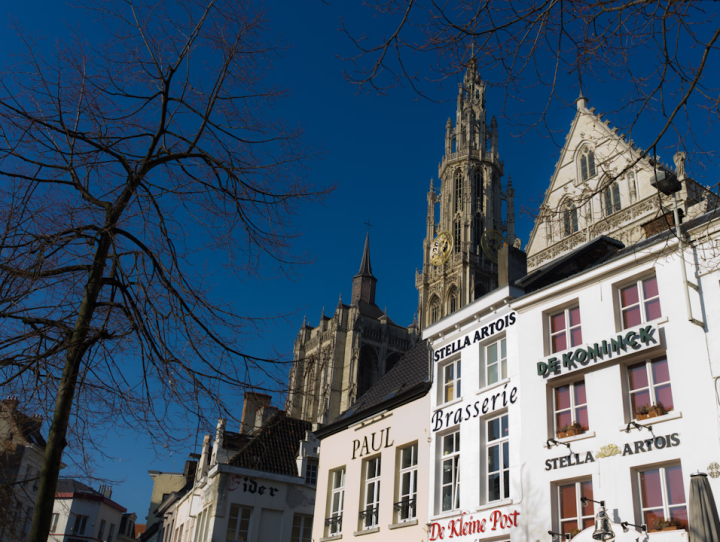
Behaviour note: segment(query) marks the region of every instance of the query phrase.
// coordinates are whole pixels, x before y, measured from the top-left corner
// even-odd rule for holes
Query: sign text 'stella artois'
[[[516,323],[516,313],[514,311],[466,335],[455,340],[451,343],[441,348],[437,349],[434,353],[434,361],[438,362],[470,345],[488,338],[512,325]]]

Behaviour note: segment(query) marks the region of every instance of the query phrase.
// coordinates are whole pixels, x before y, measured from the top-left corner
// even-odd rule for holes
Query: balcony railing
[[[410,499],[405,498],[402,501],[394,503],[394,510],[399,513],[399,517],[400,521],[404,521],[416,518],[416,498]]]
[[[328,518],[325,520],[325,524],[328,528],[328,534],[332,535],[340,533],[342,529],[342,513]]]
[[[368,507],[359,513],[359,518],[363,523],[363,528],[366,529],[371,528],[377,526],[378,522],[378,515],[379,507]]]

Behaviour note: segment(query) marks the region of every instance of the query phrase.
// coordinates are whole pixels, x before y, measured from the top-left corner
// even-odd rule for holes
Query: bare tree
[[[349,57],[354,69],[345,73],[349,82],[381,93],[403,83],[412,87],[419,95],[434,99],[433,85],[463,70],[472,56],[490,84],[504,91],[503,111],[518,135],[533,129],[555,138],[547,117],[555,105],[571,103],[580,92],[612,80],[618,100],[616,123],[632,138],[632,130],[648,118],[657,128],[639,159],[661,147],[688,152],[697,164],[712,157],[700,132],[706,133],[720,119],[720,94],[713,76],[720,67],[718,8],[717,4],[695,0],[516,0],[504,2],[485,0],[450,0],[445,2],[412,0],[371,0],[368,4],[376,13],[379,28],[389,28],[387,35],[374,41],[362,34],[362,30],[343,25],[357,52]],[[690,118],[703,123],[702,129],[694,133]]]
[[[262,80],[279,45],[268,37],[262,9],[248,0],[185,0],[158,4],[141,0],[107,1],[86,5],[97,25],[104,25],[105,43],[91,47],[81,34],[51,50],[23,36],[27,51],[0,75],[0,313],[0,385],[7,390],[18,390],[24,403],[53,410],[30,537],[35,542],[47,540],[61,457],[69,440],[80,449],[96,427],[137,427],[161,440],[173,438],[173,431],[213,406],[209,416],[226,407],[218,395],[223,388],[246,389],[255,371],[271,372],[270,361],[244,354],[241,340],[263,322],[241,314],[225,303],[206,270],[221,262],[239,278],[273,268],[288,272],[298,261],[290,252],[294,229],[290,218],[300,202],[324,196],[303,181],[304,165],[311,154],[302,144],[300,131],[272,118],[270,108],[283,93]]]

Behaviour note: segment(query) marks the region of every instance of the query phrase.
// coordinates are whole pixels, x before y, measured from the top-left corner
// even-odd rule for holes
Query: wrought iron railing
[[[399,520],[404,521],[410,519],[414,519],[416,516],[416,498],[410,499],[406,498],[399,502],[394,503],[394,510],[399,512]]]
[[[368,507],[359,513],[359,518],[363,523],[363,527],[367,529],[368,528],[375,527],[378,523],[378,515],[379,507]]]
[[[338,515],[330,517],[325,520],[325,525],[328,526],[328,534],[331,535],[336,534],[341,532],[342,528],[342,514],[338,514]]]

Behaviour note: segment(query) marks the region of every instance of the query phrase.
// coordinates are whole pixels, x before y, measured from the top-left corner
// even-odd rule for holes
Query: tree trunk
[[[52,423],[50,428],[43,461],[29,539],[32,542],[47,542],[50,530],[55,496],[63,452],[66,445],[66,435],[78,376],[81,363],[88,346],[88,335],[97,300],[102,284],[102,279],[111,242],[110,234],[107,228],[101,235],[71,340],[71,345],[67,353],[66,362],[60,382]]]

